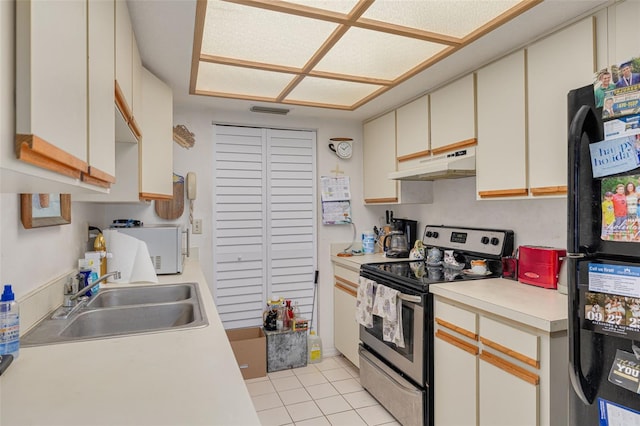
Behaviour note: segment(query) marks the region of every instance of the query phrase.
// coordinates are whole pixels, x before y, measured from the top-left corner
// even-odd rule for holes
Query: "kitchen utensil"
[[[392,231],[389,235],[385,236],[383,242],[383,246],[385,249],[385,256],[392,258],[407,258],[409,254],[407,239],[405,234],[399,231]]]
[[[173,176],[173,196],[171,200],[155,200],[155,212],[161,219],[174,220],[180,218],[184,211],[184,177],[178,175],[174,173]]]

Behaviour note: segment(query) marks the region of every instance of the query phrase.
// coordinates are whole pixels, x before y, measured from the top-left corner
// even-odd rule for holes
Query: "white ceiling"
[[[353,111],[346,111],[290,105],[189,95],[189,90],[196,5],[196,0],[127,0],[134,29],[143,65],[172,87],[175,107],[193,107],[248,112],[251,106],[283,107],[291,110],[287,117],[310,117],[348,119],[362,121],[392,109],[457,77],[467,74],[482,65],[490,62],[517,48],[525,46],[530,40],[538,38],[562,26],[567,22],[589,15],[613,1],[609,0],[547,0],[532,9],[417,75]]]

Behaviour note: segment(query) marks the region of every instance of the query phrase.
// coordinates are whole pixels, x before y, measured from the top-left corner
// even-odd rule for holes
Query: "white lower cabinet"
[[[359,357],[358,353],[359,337],[359,325],[355,318],[355,311],[359,274],[359,270],[353,270],[343,266],[334,263],[334,342],[335,348],[357,367],[359,366]]]
[[[434,417],[436,426],[464,426],[469,425],[490,426],[567,425],[567,359],[557,355],[567,350],[566,333],[548,333],[436,295],[434,307],[435,318],[434,333]]]

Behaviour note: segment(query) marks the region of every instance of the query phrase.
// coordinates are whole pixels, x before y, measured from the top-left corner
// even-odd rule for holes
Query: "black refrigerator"
[[[640,425],[640,236],[637,213],[625,218],[612,208],[613,198],[619,191],[619,185],[631,182],[640,187],[640,168],[598,177],[592,151],[603,139],[602,109],[595,108],[593,89],[591,85],[568,92],[569,139],[568,144],[568,225],[567,268],[569,335],[569,371],[571,382],[569,401],[569,426],[623,426]],[[633,207],[633,195],[625,196],[625,205]],[[615,206],[622,206],[622,197],[618,195]]]

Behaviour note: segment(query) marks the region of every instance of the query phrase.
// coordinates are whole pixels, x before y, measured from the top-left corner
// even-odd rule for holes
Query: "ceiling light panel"
[[[294,77],[293,75],[247,68],[201,62],[199,68],[196,89],[197,91],[216,92],[238,95],[240,97],[276,98],[279,94]]]
[[[488,1],[470,0],[376,0],[361,17],[403,26],[460,38],[464,37],[516,5],[521,1],[510,1],[492,0]]]
[[[357,5],[358,1],[356,0],[339,0],[341,1],[333,0],[288,0],[287,2],[289,3],[301,5],[330,11],[338,13],[347,14]]]
[[[316,70],[321,71],[351,75],[365,76],[382,79],[393,80],[446,48],[447,46],[430,42],[379,32],[352,27],[346,33],[316,66]]]
[[[298,16],[281,13],[214,0],[208,2],[206,14],[201,53],[203,54],[299,68],[303,67],[334,30],[338,24]]]
[[[298,103],[305,102],[312,102],[318,104],[323,104],[350,107],[361,99],[370,95],[384,86],[349,82],[338,80],[310,77],[306,77],[287,97],[286,101],[289,102],[293,101]]]

